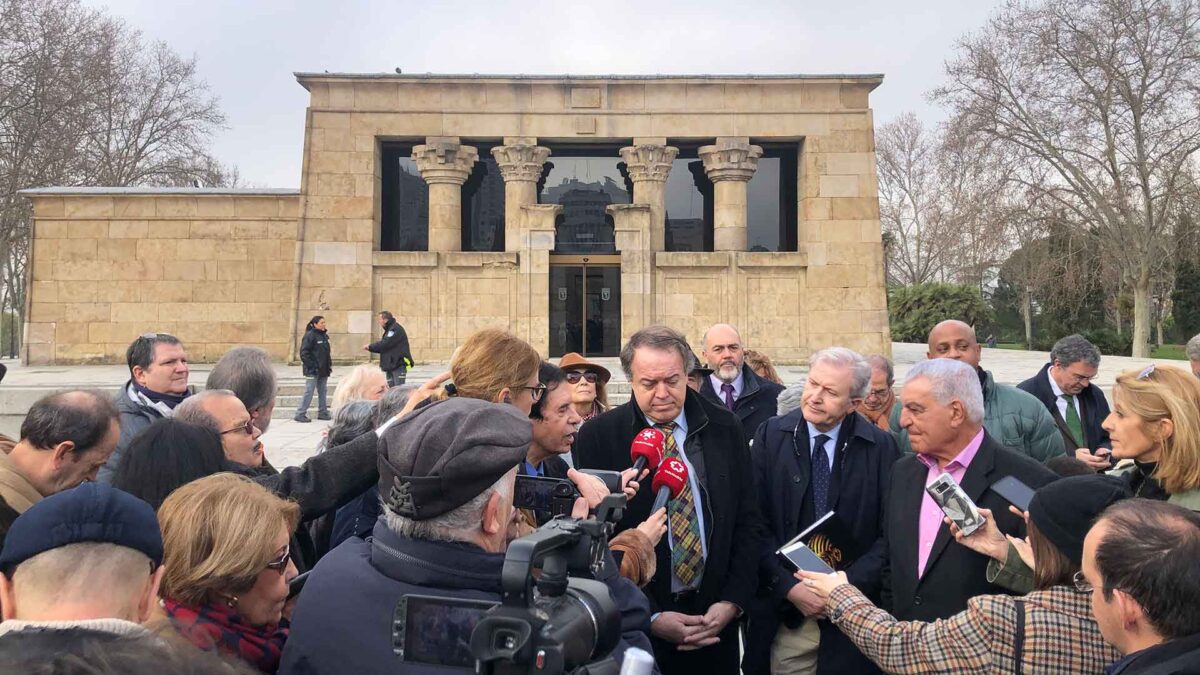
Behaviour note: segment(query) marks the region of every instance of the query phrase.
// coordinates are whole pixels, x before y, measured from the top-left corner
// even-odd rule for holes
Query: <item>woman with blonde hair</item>
[[[744,351],[744,361],[758,376],[769,381],[782,385],[784,383],[769,357],[765,354],[757,351],[748,349]]]
[[[1200,381],[1190,373],[1175,367],[1152,365],[1141,371],[1127,371],[1118,376],[1114,385],[1112,411],[1102,424],[1112,440],[1112,456],[1119,461],[1109,473],[1124,477],[1135,496],[1175,503],[1193,510],[1200,510]]]
[[[288,598],[288,582],[297,572],[289,557],[289,539],[300,518],[299,507],[242,476],[222,472],[197,480],[176,489],[163,503],[157,514],[164,542],[164,573],[160,588],[161,606],[170,627],[189,643],[205,651],[214,651],[241,659],[263,672],[276,673],[289,628],[283,612]]]

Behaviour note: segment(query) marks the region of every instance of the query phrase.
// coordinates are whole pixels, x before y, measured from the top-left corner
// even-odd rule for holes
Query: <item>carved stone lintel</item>
[[[461,186],[467,179],[478,157],[477,148],[462,145],[455,141],[430,138],[426,144],[413,147],[412,156],[426,184],[452,184]]]
[[[621,148],[620,154],[626,165],[632,182],[652,181],[666,182],[674,160],[678,154],[678,148],[664,145],[650,144],[640,144]]]
[[[756,170],[758,160],[763,153],[762,148],[739,139],[718,138],[716,144],[700,147],[698,152],[708,176],[712,182],[729,181],[749,181]]]
[[[504,181],[509,182],[520,181],[536,183],[540,178],[543,171],[543,166],[551,152],[549,148],[537,145],[521,144],[496,146],[492,148],[491,152],[499,167]]]

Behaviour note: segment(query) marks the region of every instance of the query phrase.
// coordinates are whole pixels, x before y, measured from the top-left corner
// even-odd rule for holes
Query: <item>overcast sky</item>
[[[925,100],[925,93],[941,81],[943,65],[959,36],[980,27],[997,2],[990,0],[925,0],[915,3],[875,0],[710,1],[670,2],[611,0],[605,2],[478,0],[280,2],[276,0],[180,2],[173,0],[84,0],[128,22],[148,38],[164,41],[181,54],[197,56],[200,74],[220,100],[229,121],[215,142],[214,153],[224,163],[237,165],[245,182],[256,187],[299,187],[306,91],[294,80],[293,71],[392,72],[398,66],[408,73],[669,74],[884,73],[884,83],[871,95],[878,125],[909,109],[933,123],[943,119],[940,111]]]

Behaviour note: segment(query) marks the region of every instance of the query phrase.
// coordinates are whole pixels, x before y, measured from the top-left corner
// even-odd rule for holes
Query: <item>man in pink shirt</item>
[[[991,509],[1002,532],[1024,537],[1024,521],[1008,511],[1008,502],[988,488],[1001,478],[1011,475],[1035,490],[1056,476],[1035,460],[1017,451],[1000,446],[983,428],[984,404],[978,377],[970,366],[951,359],[940,358],[919,363],[910,370],[901,393],[901,426],[907,431],[914,453],[894,463],[885,528],[888,545],[888,570],[882,600],[900,620],[934,621],[963,611],[972,596],[1006,591],[988,581],[986,573],[988,558],[954,542],[939,508],[924,489],[943,473],[949,473],[978,507]]]

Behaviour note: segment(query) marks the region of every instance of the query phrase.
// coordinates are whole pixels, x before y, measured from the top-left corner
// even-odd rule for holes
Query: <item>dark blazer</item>
[[[987,581],[986,570],[989,558],[952,541],[948,526],[943,523],[937,533],[924,575],[918,579],[918,523],[929,469],[914,455],[906,455],[896,462],[893,469],[886,519],[889,565],[884,577],[882,602],[898,620],[932,621],[952,616],[966,609],[968,599],[980,595],[1010,592]],[[1020,452],[1002,446],[985,433],[983,442],[961,481],[961,487],[977,506],[991,510],[1002,533],[1024,536],[1024,521],[1008,510],[1009,502],[988,488],[1002,477],[1013,476],[1034,490],[1057,478],[1044,465]]]
[[[1020,383],[1018,388],[1034,396],[1046,406],[1063,437],[1068,456],[1073,456],[1075,448],[1087,447],[1094,453],[1100,448],[1112,448],[1108,433],[1101,425],[1110,412],[1109,404],[1100,388],[1090,384],[1076,397],[1080,404],[1079,412],[1085,439],[1075,439],[1070,432],[1065,421],[1059,411],[1056,398],[1050,385],[1048,371],[1051,364],[1047,363],[1035,376]]]
[[[380,354],[380,369],[386,372],[398,369],[405,365],[406,358],[409,362],[413,361],[410,349],[408,337],[404,329],[396,320],[392,319],[383,327],[383,335],[381,339],[368,345],[368,351]]]
[[[743,389],[741,394],[734,402],[734,413],[740,421],[747,437],[752,439],[760,424],[777,415],[777,398],[785,387],[760,377],[746,364],[742,365]],[[719,392],[715,390],[709,377],[703,377],[701,385],[700,393],[711,402],[724,408],[724,402]]]
[[[750,607],[756,585],[761,526],[747,442],[737,418],[722,406],[716,406],[688,389],[684,409],[689,430],[683,451],[695,469],[700,486],[708,554],[701,583],[696,592],[685,597],[675,597],[671,590],[671,563],[668,537],[664,535],[657,548],[657,574],[644,589],[653,613],[671,611],[702,615],[716,601],[729,601],[746,611]],[[634,436],[649,425],[634,399],[590,420],[581,428],[574,454],[576,468],[623,470],[632,465],[628,449]],[[676,652],[674,647],[653,639],[663,672],[689,672],[690,664],[707,661],[710,673],[737,669],[737,621],[728,626],[719,644],[691,652]],[[653,498],[652,490],[642,489],[631,501],[616,532],[635,527],[649,516]],[[641,484],[650,485],[649,477]]]
[[[751,450],[759,501],[766,529],[761,555],[758,599],[750,618],[743,669],[744,673],[769,673],[771,646],[781,622],[799,625],[805,618],[785,597],[797,582],[774,552],[824,513],[816,514],[810,489],[811,470],[809,429],[799,409],[785,415],[769,419],[756,433]],[[893,464],[901,456],[893,436],[854,412],[845,419],[838,434],[829,498],[834,511],[862,554],[846,571],[850,583],[869,596],[878,596],[887,554],[883,531],[884,515]],[[875,667],[832,623],[822,620],[817,673],[878,672]]]

